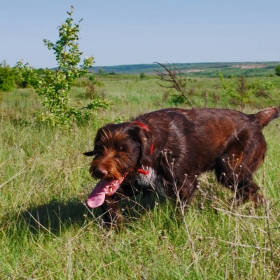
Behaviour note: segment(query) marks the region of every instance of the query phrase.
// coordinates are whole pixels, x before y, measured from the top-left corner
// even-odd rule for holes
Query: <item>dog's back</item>
[[[238,122],[251,122],[257,121],[260,126],[263,127],[267,125],[271,121],[276,118],[280,116],[280,107],[268,107],[254,114],[246,114],[236,110],[227,109],[223,109],[203,108],[193,109],[169,108],[160,110],[142,115],[140,118],[149,121],[153,115],[153,118],[158,117],[160,118],[161,116],[166,114],[169,115],[176,113],[184,115],[187,119],[193,123],[201,122],[210,121],[216,120],[216,123],[223,124],[229,119],[231,123]],[[157,120],[160,122],[160,119]]]

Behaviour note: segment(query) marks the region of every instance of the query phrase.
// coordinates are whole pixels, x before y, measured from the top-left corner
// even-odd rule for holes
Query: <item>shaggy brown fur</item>
[[[184,202],[189,203],[197,186],[197,177],[202,173],[209,170],[214,170],[218,181],[227,187],[237,192],[237,197],[241,200],[251,200],[257,203],[263,199],[257,192],[260,188],[252,179],[253,173],[263,161],[267,147],[262,132],[262,128],[279,115],[279,108],[269,107],[255,114],[245,114],[238,111],[225,109],[165,109],[145,114],[138,117],[133,121],[119,124],[108,124],[98,130],[95,140],[93,150],[84,154],[94,157],[91,163],[90,172],[93,177],[101,180],[89,197],[88,205],[94,208],[100,205],[110,214],[111,220],[123,221],[117,203],[123,195],[130,196],[134,194],[134,187],[147,190],[151,187],[156,190],[164,189],[169,196],[175,196]]]

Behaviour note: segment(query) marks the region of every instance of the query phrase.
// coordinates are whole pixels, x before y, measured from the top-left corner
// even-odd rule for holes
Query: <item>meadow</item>
[[[83,156],[83,152],[91,150],[97,128],[108,122],[121,122],[142,113],[157,109],[176,106],[187,107],[174,101],[175,90],[158,86],[159,80],[153,75],[142,79],[137,75],[99,75],[95,77],[102,85],[97,88],[97,93],[102,97],[110,100],[112,104],[109,110],[98,112],[88,123],[81,126],[75,125],[69,129],[50,127],[37,123],[33,116],[34,112],[42,110],[41,99],[32,88],[18,89],[0,96],[1,115],[0,128],[0,279],[214,279],[280,279],[280,143],[280,119],[274,120],[263,130],[268,144],[268,151],[264,162],[255,174],[255,180],[261,187],[261,193],[268,199],[265,206],[256,208],[249,202],[238,207],[232,204],[233,193],[218,184],[211,172],[200,177],[200,187],[191,203],[182,216],[175,207],[172,201],[163,198],[159,201],[155,201],[150,209],[145,209],[137,204],[131,212],[126,208],[127,222],[126,227],[120,232],[103,228],[101,212],[89,209],[85,202],[89,193],[96,183],[90,178],[88,170],[90,159]],[[189,94],[196,107],[212,107],[240,109],[239,105],[231,101],[218,78],[192,77],[188,79]],[[280,104],[280,78],[274,77],[260,77],[262,81],[272,82],[277,86],[270,92],[271,99],[252,96],[244,111],[255,112],[264,107]],[[88,77],[78,80],[70,93],[70,102],[81,107],[90,100],[85,91]],[[249,83],[257,78],[251,77]]]

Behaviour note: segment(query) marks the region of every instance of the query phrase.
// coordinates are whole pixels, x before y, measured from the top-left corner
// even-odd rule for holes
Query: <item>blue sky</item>
[[[43,39],[48,39],[54,42],[58,39],[58,32],[57,27],[64,22],[71,5],[75,6],[74,17],[76,23],[83,17],[80,34],[81,39],[79,45],[85,56],[93,55],[97,66],[150,63],[157,62],[165,63],[220,62],[268,61],[280,61],[280,0],[140,0],[74,0],[70,1],[62,0],[0,0],[0,61],[4,60],[12,67],[21,59],[35,67],[56,67],[56,62],[53,53],[44,46]]]

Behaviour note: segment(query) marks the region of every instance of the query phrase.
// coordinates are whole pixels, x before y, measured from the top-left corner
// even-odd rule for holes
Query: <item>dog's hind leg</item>
[[[231,139],[226,150],[222,157],[217,160],[215,167],[216,174],[218,181],[227,187],[236,192],[236,198],[240,201],[252,200],[254,203],[259,204],[263,202],[262,196],[257,193],[260,188],[253,180],[253,174],[263,160],[266,149],[266,144],[262,133],[257,133],[251,134],[247,131],[243,131],[235,136],[235,140]]]

